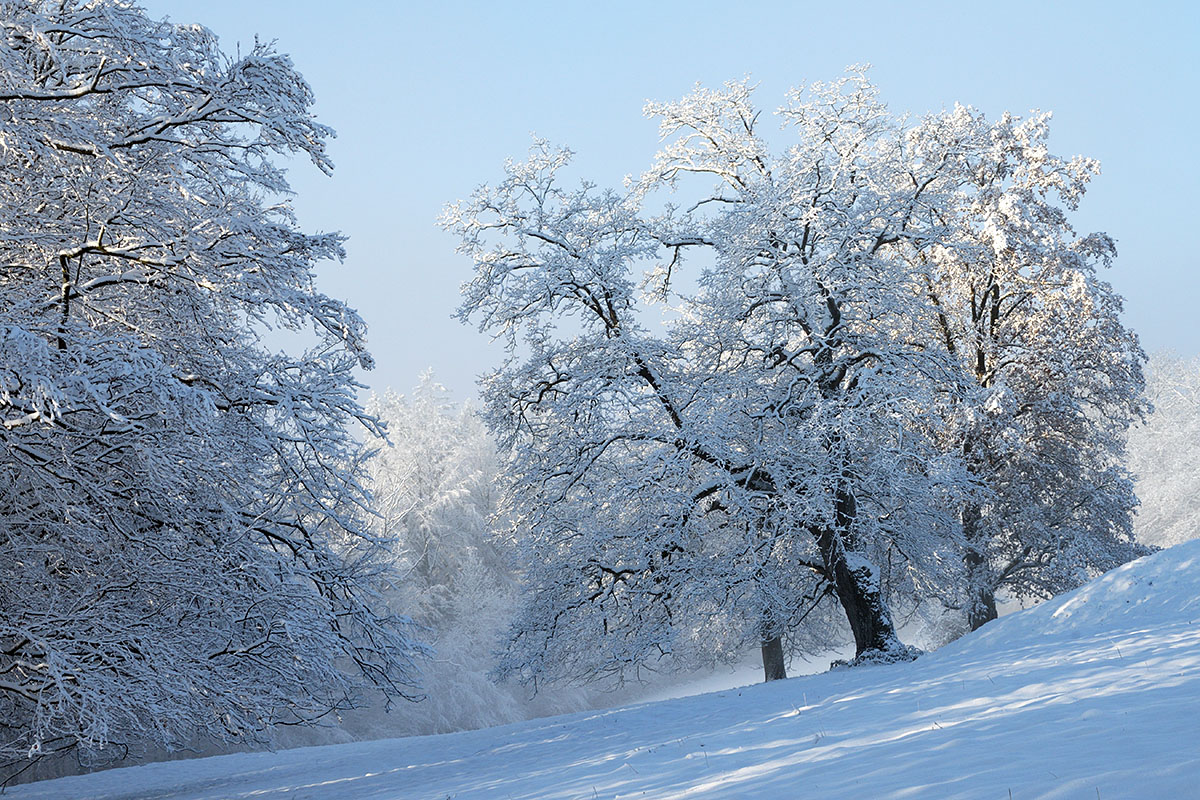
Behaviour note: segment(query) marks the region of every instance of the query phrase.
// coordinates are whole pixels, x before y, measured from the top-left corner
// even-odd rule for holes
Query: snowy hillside
[[[1196,540],[1115,570],[1072,594],[989,624],[982,630],[913,663],[843,670],[689,698],[561,717],[465,733],[158,764],[16,787],[7,794],[14,800],[152,798],[345,798],[453,800],[616,798],[1017,798],[1200,798],[1200,542]]]

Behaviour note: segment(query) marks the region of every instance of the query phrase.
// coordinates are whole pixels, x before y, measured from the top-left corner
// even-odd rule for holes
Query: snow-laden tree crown
[[[981,624],[993,615],[996,591],[1045,596],[1134,556],[1128,517],[1135,501],[1123,466],[1122,433],[1140,408],[1142,352],[1119,318],[1120,300],[1097,274],[1115,253],[1107,235],[1077,235],[1068,219],[1098,167],[1091,159],[1061,159],[1047,151],[1048,115],[993,120],[962,106],[915,121],[890,114],[861,68],[839,80],[794,91],[776,115],[790,144],[778,151],[760,132],[766,122],[744,81],[646,107],[660,121],[663,148],[650,168],[620,191],[567,180],[571,152],[540,141],[496,183],[449,207],[443,219],[476,267],[459,314],[508,342],[509,359],[485,384],[488,419],[506,450],[512,485],[504,507],[523,543],[532,595],[513,632],[501,670],[527,679],[625,677],[641,669],[731,657],[749,644],[762,644],[767,678],[783,676],[784,650],[828,642],[828,624],[842,618],[862,659],[906,657],[888,603],[936,598]]]
[[[448,392],[427,371],[409,395],[390,393],[373,396],[366,408],[387,424],[389,442],[366,463],[376,510],[375,529],[389,539],[403,579],[388,597],[392,606],[409,614],[423,627],[422,636],[436,651],[422,682],[426,696],[414,714],[368,714],[371,738],[431,734],[502,724],[579,708],[578,692],[559,693],[557,698],[540,697],[533,703],[524,687],[489,681],[495,645],[511,621],[520,591],[519,577],[507,556],[509,547],[491,536],[498,497],[497,462],[494,443],[474,408],[453,403]]]
[[[304,157],[326,172],[333,169],[324,146],[332,131],[311,117],[312,92],[287,58],[260,44],[235,59],[222,53],[208,29],[153,21],[128,1],[0,1],[0,536],[0,759],[17,760],[79,745],[87,750],[147,738],[169,745],[205,737],[245,738],[277,722],[306,722],[353,703],[363,684],[402,696],[414,686],[413,652],[405,621],[376,611],[372,587],[386,573],[379,540],[366,532],[366,495],[354,476],[363,452],[349,428],[377,424],[357,406],[352,368],[371,365],[356,312],[313,288],[314,265],[343,255],[338,234],[307,235],[295,226],[279,155]],[[256,335],[266,326],[302,331],[313,346],[304,353],[273,352]]]
[[[1153,354],[1149,362],[1146,396],[1154,406],[1153,414],[1129,430],[1129,463],[1137,481],[1136,487],[1140,504],[1135,525],[1139,540],[1154,546],[1169,547],[1200,537],[1200,439],[1200,357],[1186,358],[1169,352]]]

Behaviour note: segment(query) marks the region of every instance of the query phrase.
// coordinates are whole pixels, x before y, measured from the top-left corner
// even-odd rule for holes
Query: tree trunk
[[[970,630],[974,631],[998,617],[994,593],[983,587],[976,587],[973,591],[970,599],[967,613]]]
[[[761,653],[765,682],[787,678],[782,642],[783,626],[778,622],[774,613],[774,605],[765,591],[761,598],[760,621],[759,626]],[[758,575],[757,580],[762,581],[762,576]]]
[[[834,428],[830,433],[825,445],[828,454],[843,458],[843,467],[835,492],[835,517],[833,525],[820,527],[813,531],[827,576],[832,582],[836,593],[845,612],[855,640],[855,661],[871,653],[888,654],[893,657],[913,657],[915,653],[900,642],[893,625],[877,572],[869,560],[853,550],[852,528],[857,516],[857,505],[853,485],[854,478],[842,433]],[[813,360],[831,370],[821,381],[821,392],[826,399],[837,400],[842,380],[846,374],[845,366],[832,369],[830,347],[825,347]],[[827,334],[839,326],[841,315],[836,302],[830,294],[826,299],[832,319]]]
[[[856,658],[870,651],[899,653],[905,651],[895,631],[875,568],[867,559],[855,552],[847,551],[844,536],[856,514],[856,503],[852,494],[842,488],[837,495],[837,526],[814,531],[825,568],[846,615],[855,640]]]
[[[761,652],[764,671],[764,680],[768,682],[787,678],[781,637],[776,635],[762,641],[761,646]]]
[[[962,516],[963,531],[966,544],[964,552],[964,560],[967,573],[969,592],[967,611],[968,622],[971,630],[975,631],[998,616],[991,576],[986,557],[986,542],[982,541],[983,537],[982,524],[982,510],[978,504],[972,503],[965,507]]]

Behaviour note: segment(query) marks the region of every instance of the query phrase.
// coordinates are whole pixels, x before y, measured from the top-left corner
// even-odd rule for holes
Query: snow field
[[[1073,593],[997,621],[913,663],[845,669],[693,697],[576,714],[463,733],[156,764],[19,786],[7,792],[15,800],[97,800],[310,798],[314,800],[581,800],[585,798],[824,798],[1069,799],[1200,798],[1200,545],[1192,541],[1114,570]]]

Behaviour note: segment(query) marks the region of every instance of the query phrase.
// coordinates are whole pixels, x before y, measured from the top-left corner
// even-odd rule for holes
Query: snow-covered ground
[[[623,798],[1016,798],[1200,798],[1200,545],[1197,540],[1115,570],[1072,594],[1004,618],[913,663],[841,670],[740,689],[454,734],[165,763],[19,786],[7,793],[14,800],[183,798],[213,800],[287,798],[465,800]]]

